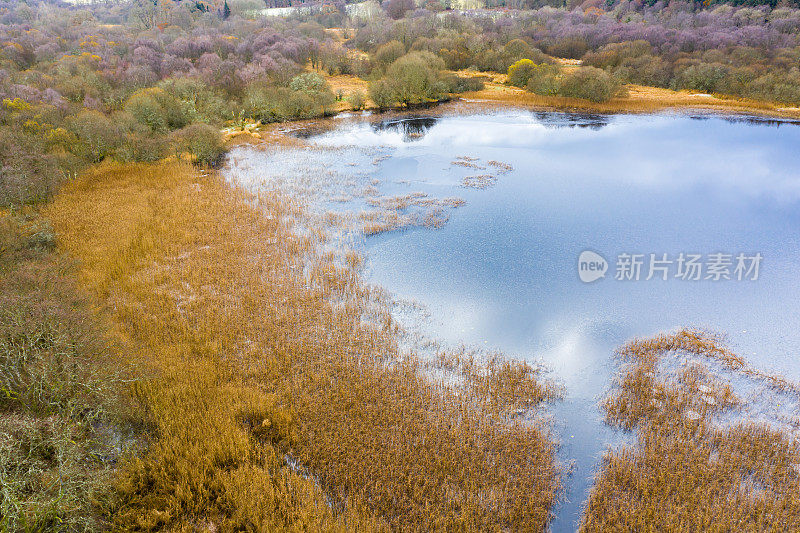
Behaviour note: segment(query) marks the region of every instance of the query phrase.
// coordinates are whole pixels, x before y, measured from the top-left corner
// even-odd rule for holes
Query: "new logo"
[[[604,277],[608,267],[608,262],[601,255],[589,250],[585,250],[579,255],[578,262],[578,272],[580,280],[585,283],[590,283]]]

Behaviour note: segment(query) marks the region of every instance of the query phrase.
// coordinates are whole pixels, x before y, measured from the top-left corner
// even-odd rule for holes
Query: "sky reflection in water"
[[[573,530],[602,448],[615,437],[601,422],[596,404],[614,369],[613,350],[630,337],[650,335],[684,325],[709,328],[728,335],[733,347],[757,366],[800,380],[800,322],[798,281],[800,252],[800,128],[793,123],[671,115],[613,117],[554,113],[509,112],[493,115],[397,120],[376,124],[345,120],[335,130],[310,138],[320,145],[390,146],[392,157],[382,162],[374,176],[402,191],[422,190],[432,195],[464,197],[468,204],[454,211],[448,224],[440,230],[414,230],[369,237],[367,277],[400,297],[418,300],[431,308],[433,333],[446,341],[486,347],[545,364],[567,387],[567,399],[556,408],[566,457],[577,461],[567,502],[560,507],[553,530]],[[624,252],[651,254],[760,252],[764,257],[758,281],[614,281],[616,255]],[[458,188],[462,176],[489,172],[450,166],[458,155],[510,163],[516,170],[498,177],[497,185],[484,191]],[[606,278],[591,284],[582,284],[577,275],[577,257],[585,248],[601,253],[610,263]]]

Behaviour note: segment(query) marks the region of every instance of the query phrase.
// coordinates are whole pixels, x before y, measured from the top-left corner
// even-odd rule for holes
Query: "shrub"
[[[800,75],[795,71],[782,76],[776,73],[770,73],[760,77],[747,84],[745,92],[748,96],[759,99],[776,101],[778,102],[795,105],[800,104]]]
[[[691,65],[684,69],[678,72],[673,82],[673,87],[677,89],[686,89],[710,93],[716,92],[721,89],[722,84],[727,74],[727,70],[723,65],[700,63],[701,64]]]
[[[251,84],[246,90],[242,104],[245,112],[250,118],[266,123],[270,123],[280,120],[277,108],[277,100],[276,95],[277,89],[264,86],[260,84]]]
[[[377,64],[381,69],[385,70],[388,66],[401,57],[406,53],[405,47],[398,41],[394,40],[386,43],[378,47],[375,53],[375,60]]]
[[[506,44],[503,48],[504,52],[510,57],[529,58],[533,50],[531,46],[525,41],[521,39],[513,39]]]
[[[364,93],[359,91],[355,91],[347,95],[346,100],[350,106],[352,110],[357,111],[363,109],[365,106],[365,97]]]
[[[218,129],[206,124],[200,123],[196,123],[175,132],[176,148],[179,153],[184,153],[188,152],[193,157],[196,164],[212,164],[218,160],[224,152],[224,146],[222,137]]]
[[[526,42],[520,39],[516,39],[509,42],[506,46],[499,50],[488,48],[474,55],[474,64],[481,70],[486,71],[507,72],[508,68],[516,62],[522,59],[528,59],[536,63],[547,63],[553,61],[537,48],[532,47]]]
[[[623,82],[634,83],[659,87],[668,87],[672,76],[672,68],[670,64],[662,58],[649,55],[643,55],[635,58],[625,58],[622,62],[620,66],[613,70],[613,75]]]
[[[530,78],[536,68],[536,64],[529,59],[522,59],[512,64],[508,69],[508,83],[513,86],[520,87],[524,87],[527,85]]]
[[[545,95],[554,95],[558,93],[560,85],[559,80],[560,70],[558,66],[544,63],[538,65],[527,59],[523,59],[513,64],[508,71],[508,83],[514,86],[523,87],[536,94]]]
[[[442,80],[445,84],[449,93],[461,93],[465,92],[478,91],[484,89],[484,81],[480,78],[468,76],[459,76],[453,74],[442,77]]]
[[[447,95],[447,87],[441,78],[440,73],[444,68],[444,63],[442,59],[432,53],[424,51],[414,51],[402,57],[391,64],[387,70],[384,80],[390,89],[394,101],[407,105],[439,100]]]
[[[163,132],[181,128],[191,123],[194,117],[192,106],[179,100],[161,88],[151,88],[137,91],[125,102],[125,110],[131,114],[136,120],[145,125],[155,132]]]
[[[312,103],[311,107],[316,106],[320,111],[319,115],[326,115],[336,99],[326,80],[320,75],[313,72],[301,74],[293,78],[289,85],[290,89],[295,92],[301,93],[309,98]],[[305,112],[303,113],[298,113],[297,116],[303,116],[309,114]],[[303,99],[295,97],[294,100],[299,101]]]
[[[122,135],[115,123],[107,115],[95,110],[86,110],[68,120],[68,129],[76,136],[77,142],[71,147],[71,151],[90,162],[98,162],[112,154],[122,140]]]
[[[536,66],[528,80],[526,88],[530,92],[541,95],[552,96],[559,94],[561,86],[560,81],[560,69],[555,65],[542,64]]]
[[[394,91],[389,82],[383,78],[370,84],[369,89],[369,97],[378,108],[383,109],[390,107],[397,103]]]
[[[0,132],[0,187],[0,207],[18,206],[46,201],[52,194],[61,180],[62,175],[55,157],[45,153],[43,147],[38,146],[37,139],[31,137],[4,127]]]
[[[601,102],[609,100],[618,94],[620,90],[620,83],[604,71],[594,67],[581,67],[576,69],[572,72],[562,77],[559,92],[562,96],[586,99],[595,102]]]
[[[303,92],[283,91],[276,93],[281,96],[278,102],[277,112],[278,116],[281,120],[286,120],[307,118],[311,118],[324,115],[327,109],[323,106],[321,107],[315,99],[308,94]]]
[[[192,119],[207,122],[221,122],[230,116],[231,109],[230,100],[222,97],[201,80],[195,78],[181,77],[162,81],[158,86],[187,107],[189,115]]]
[[[353,64],[348,55],[344,49],[327,47],[320,51],[319,63],[321,68],[330,75],[353,74]]]
[[[131,131],[126,134],[125,139],[121,146],[117,149],[116,156],[120,161],[135,162],[155,162],[166,156],[168,151],[168,143],[169,136],[165,134],[153,134],[146,132]]]
[[[578,36],[569,36],[558,39],[552,44],[549,47],[547,51],[551,56],[575,59],[579,59],[588,51],[589,47],[585,38]]]
[[[627,41],[620,43],[614,43],[603,46],[600,50],[594,52],[590,51],[585,54],[582,59],[582,64],[586,66],[594,66],[599,68],[616,67],[622,64],[625,59],[640,57],[644,55],[650,55],[652,52],[652,46],[647,41],[639,40],[634,41]]]
[[[333,103],[334,97],[330,90],[326,93],[319,93],[312,91],[295,91],[285,87],[272,87],[261,85],[251,85],[246,92],[243,105],[246,114],[253,119],[266,123],[286,120],[318,117],[328,112],[329,106]]]

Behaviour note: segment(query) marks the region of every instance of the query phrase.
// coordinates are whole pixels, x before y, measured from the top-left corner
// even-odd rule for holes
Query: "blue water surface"
[[[674,115],[610,116],[512,111],[500,113],[434,118],[409,117],[382,121],[342,120],[334,130],[309,137],[313,144],[328,146],[381,146],[392,156],[377,163],[374,175],[392,194],[420,190],[435,196],[462,196],[467,204],[453,211],[449,221],[441,230],[415,229],[367,238],[367,278],[398,297],[419,300],[431,310],[430,333],[448,343],[479,346],[544,364],[566,388],[566,398],[555,407],[556,428],[562,440],[561,457],[575,464],[564,501],[556,510],[553,531],[574,531],[604,448],[619,439],[604,423],[596,401],[606,390],[617,363],[612,352],[627,340],[685,326],[706,328],[727,335],[731,346],[756,366],[800,381],[800,303],[800,127],[792,123],[727,117]],[[676,279],[677,265],[671,265],[668,280],[646,280],[650,253],[676,260],[679,253],[715,254],[762,254],[757,280],[735,279],[718,281]],[[604,278],[584,284],[577,275],[578,254],[587,249],[602,255],[610,264]],[[618,255],[644,254],[640,280],[614,280]],[[498,175],[495,186],[482,190],[461,188],[462,177],[483,172]],[[450,164],[460,156],[472,157],[484,170]],[[487,164],[491,159],[512,165],[514,170],[503,174]]]

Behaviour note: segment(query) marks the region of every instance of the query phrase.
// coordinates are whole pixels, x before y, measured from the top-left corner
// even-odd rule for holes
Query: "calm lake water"
[[[565,399],[554,407],[555,427],[562,441],[561,458],[574,464],[565,501],[557,507],[553,531],[574,531],[602,451],[622,437],[604,425],[597,404],[615,370],[614,349],[634,336],[647,336],[682,326],[699,327],[726,334],[732,347],[758,367],[800,380],[800,302],[800,127],[793,123],[684,115],[602,116],[517,111],[490,114],[367,121],[356,117],[337,120],[335,129],[307,137],[320,151],[308,148],[303,159],[285,153],[261,155],[241,148],[231,156],[240,168],[233,178],[246,186],[265,186],[264,176],[314,172],[350,172],[359,180],[376,184],[384,195],[422,191],[434,196],[459,196],[466,201],[441,229],[419,228],[367,237],[367,280],[381,285],[396,297],[421,302],[431,313],[425,331],[451,345],[479,346],[543,364],[566,387]],[[587,249],[605,258],[609,266],[604,278],[585,284],[578,276],[578,256]],[[615,280],[620,254],[642,255],[640,279]],[[694,281],[677,278],[679,254],[700,254],[701,280]],[[482,190],[461,187],[465,175],[493,174],[497,183]],[[748,268],[759,253],[758,280],[753,269],[738,281],[736,256],[741,253]],[[733,279],[705,279],[713,262]],[[650,255],[670,261],[657,270],[649,281]],[[488,161],[499,161],[514,168],[504,174]],[[470,167],[451,163],[465,156],[475,159]],[[362,209],[357,202],[337,204],[337,209]],[[337,154],[327,147],[347,147]]]

